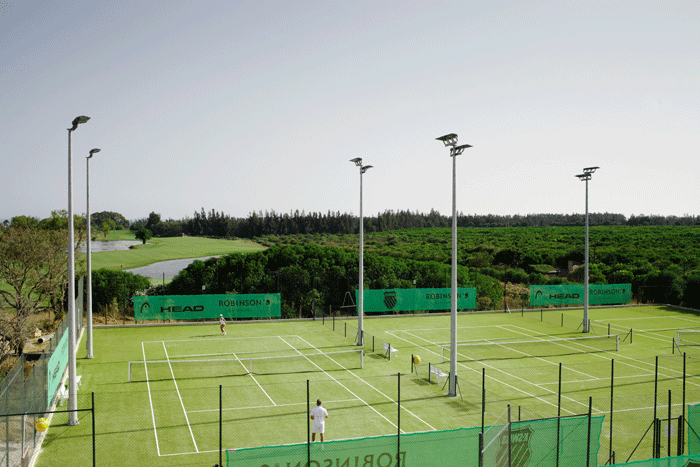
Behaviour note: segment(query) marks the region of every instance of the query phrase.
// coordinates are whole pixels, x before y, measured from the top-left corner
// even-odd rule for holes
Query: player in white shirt
[[[226,335],[226,331],[225,330],[226,326],[226,322],[222,314],[220,314],[219,322],[222,335]]]
[[[322,406],[322,401],[318,399],[316,405],[310,412],[310,417],[313,421],[312,426],[312,442],[315,441],[315,437],[316,433],[320,433],[320,441],[324,442],[325,421],[328,417],[328,413],[326,409]]]

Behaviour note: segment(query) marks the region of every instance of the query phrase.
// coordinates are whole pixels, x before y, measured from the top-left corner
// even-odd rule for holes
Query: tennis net
[[[590,336],[517,341],[482,341],[457,344],[456,353],[456,360],[461,362],[491,360],[558,356],[574,354],[613,351],[619,350],[619,335],[604,335],[602,336]],[[450,345],[441,345],[441,363],[451,360]]]
[[[313,372],[359,369],[364,367],[364,349],[359,349],[332,352],[240,358],[235,355],[231,358],[212,359],[133,361],[128,361],[128,382],[136,382],[156,381],[180,379],[219,378],[233,376]]]
[[[677,337],[676,341],[678,346],[700,346],[700,329],[686,329],[682,330],[677,330]]]

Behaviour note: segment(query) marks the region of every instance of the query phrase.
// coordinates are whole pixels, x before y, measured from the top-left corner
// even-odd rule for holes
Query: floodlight
[[[73,131],[77,129],[78,124],[86,123],[90,118],[91,117],[83,116],[77,116],[72,122],[72,128],[69,129],[69,131]]]
[[[358,158],[360,157],[352,159],[350,161],[355,163],[357,166],[361,166],[362,164],[362,158]]]
[[[436,138],[436,139],[441,141],[443,142],[445,146],[452,146],[456,145],[458,136],[457,135],[457,134],[452,133]]]
[[[473,146],[466,144],[464,145],[458,146],[453,148],[450,155],[452,156],[456,156],[462,154],[465,149]]]
[[[98,148],[95,148],[91,150],[90,149],[88,158],[90,158],[96,153],[102,151]]]
[[[590,173],[594,173],[599,167],[595,166],[597,167],[592,167],[584,168],[584,173],[588,174]]]
[[[365,173],[368,169],[372,168],[374,166],[368,165],[366,166],[362,166],[361,169],[361,173]]]

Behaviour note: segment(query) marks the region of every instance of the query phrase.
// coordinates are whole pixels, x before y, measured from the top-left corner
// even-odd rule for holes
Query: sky
[[[68,209],[68,129],[79,114],[92,118],[72,133],[73,211],[86,213],[87,155],[92,148],[102,149],[89,162],[90,212],[115,211],[132,221],[156,212],[164,219],[185,219],[204,208],[243,218],[254,212],[338,212],[359,215],[361,197],[365,217],[389,210],[451,214],[453,165],[448,148],[435,138],[452,132],[471,147],[456,159],[456,209],[465,214],[584,213],[586,185],[575,177],[584,167],[600,166],[589,183],[589,211],[636,215],[700,215],[700,1],[661,0],[463,1],[434,0],[308,1],[0,0],[0,220],[22,215],[46,218],[55,210]],[[372,167],[362,177],[362,197],[359,170],[350,160],[358,157]]]

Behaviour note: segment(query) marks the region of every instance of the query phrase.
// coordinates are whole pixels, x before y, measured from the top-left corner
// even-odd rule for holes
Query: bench
[[[436,376],[438,384],[440,383],[442,379],[446,379],[448,375],[448,373],[443,372],[439,367],[432,365],[430,365],[430,372],[431,374]]]
[[[398,349],[394,347],[393,347],[388,343],[383,343],[384,354],[388,356],[390,360],[392,354],[393,355],[398,353]]]

